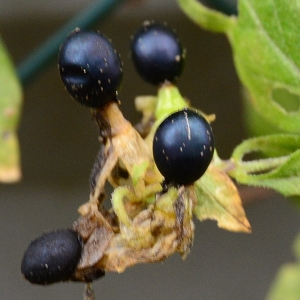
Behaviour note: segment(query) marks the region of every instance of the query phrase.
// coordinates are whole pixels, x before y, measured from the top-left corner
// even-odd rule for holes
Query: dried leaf
[[[195,201],[193,188],[185,188],[183,187],[178,190],[175,188],[171,188],[165,193],[158,196],[154,204],[149,205],[135,216],[128,225],[120,222],[119,227],[113,228],[107,212],[101,213],[98,209],[96,204],[89,201],[80,208],[80,212],[84,215],[74,224],[74,228],[80,235],[84,237],[84,249],[82,257],[76,271],[73,279],[78,281],[88,277],[89,278],[101,270],[116,272],[122,272],[127,268],[136,264],[141,263],[160,262],[176,252],[180,253],[183,258],[188,254],[192,245],[194,234],[194,225],[192,219],[192,208]]]
[[[159,182],[163,179],[162,178],[155,165],[151,151],[145,142],[134,128],[123,116],[116,103],[112,103],[104,109],[107,109],[104,111],[97,111],[96,108],[93,112],[94,118],[99,126],[100,130],[102,129],[102,124],[106,122],[108,123],[107,133],[105,133],[106,138],[104,147],[100,152],[101,156],[106,160],[100,159],[102,168],[94,167],[98,172],[92,172],[93,178],[90,180],[95,187],[91,195],[91,199],[98,200],[100,195],[104,193],[104,187],[107,180],[115,187],[122,185],[132,185],[132,178],[136,182],[140,179],[135,176],[140,175],[146,185]],[[143,172],[138,169],[140,165]],[[123,174],[127,175],[124,177],[120,176]],[[97,159],[96,164],[99,163]]]
[[[212,163],[202,178],[195,183],[196,194],[197,196],[197,202],[194,209],[194,213],[200,221],[207,219],[212,219],[218,221],[218,226],[224,229],[237,232],[244,232],[248,233],[251,232],[251,227],[247,219],[236,187],[227,174],[217,167]]]

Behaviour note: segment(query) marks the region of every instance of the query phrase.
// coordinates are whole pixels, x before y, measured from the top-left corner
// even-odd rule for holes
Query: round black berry
[[[70,229],[60,229],[44,234],[31,242],[24,254],[21,265],[21,271],[25,278],[31,282],[31,283],[44,285],[68,280],[75,270],[81,256],[82,243],[76,232]]]
[[[159,170],[168,182],[187,185],[192,183],[199,179],[204,173],[208,167],[212,159],[214,150],[214,138],[212,130],[209,124],[205,118],[194,111],[189,109],[185,109],[174,113],[167,117],[159,126],[154,136],[153,145],[153,153],[155,162]]]
[[[58,59],[60,76],[66,88],[72,97],[84,105],[91,107],[101,107],[112,100],[116,100],[119,87],[123,76],[122,63],[117,52],[109,40],[103,34],[96,32],[85,32],[78,29],[72,32],[61,46]]]
[[[184,51],[178,38],[174,31],[165,25],[152,22],[145,22],[142,28],[139,29],[132,38],[131,47],[132,58],[135,66],[139,74],[144,80],[156,85],[162,84],[166,81],[173,82],[181,75],[184,61]]]

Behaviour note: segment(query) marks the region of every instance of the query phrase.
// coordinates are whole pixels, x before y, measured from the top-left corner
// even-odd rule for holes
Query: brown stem
[[[83,299],[84,300],[95,300],[95,294],[91,283],[87,283],[84,288]]]

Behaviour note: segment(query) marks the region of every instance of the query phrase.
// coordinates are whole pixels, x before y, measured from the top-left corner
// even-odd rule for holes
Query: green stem
[[[87,283],[84,288],[83,299],[84,300],[95,300],[95,295],[92,285],[92,283]]]
[[[289,156],[282,156],[284,157],[262,159],[252,161],[240,162],[238,163],[239,167],[243,169],[243,171],[249,174],[252,173],[269,171],[278,167],[284,163],[289,159]]]
[[[262,159],[250,161],[237,161],[233,159],[227,160],[223,160],[217,159],[219,160],[214,161],[215,165],[216,165],[232,177],[236,178],[236,174],[240,174],[242,173],[247,174],[251,174],[261,172],[266,172],[276,168],[283,164],[288,160],[290,156],[282,156],[282,157]]]

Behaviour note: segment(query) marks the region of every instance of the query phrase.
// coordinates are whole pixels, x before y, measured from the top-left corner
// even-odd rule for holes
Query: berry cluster
[[[115,187],[120,186],[121,179],[128,184],[127,178],[134,175],[134,164],[140,154],[145,156],[144,165],[148,168],[142,177],[144,181],[144,191],[137,193],[126,190],[127,195],[149,195],[147,187],[152,190],[157,177],[161,179],[159,193],[164,194],[169,188],[190,186],[204,174],[212,159],[214,151],[214,139],[212,130],[207,120],[194,109],[188,108],[173,112],[162,121],[153,133],[151,147],[147,147],[143,140],[128,122],[124,120],[118,108],[118,94],[123,74],[120,56],[109,40],[103,34],[96,32],[87,32],[77,29],[70,34],[62,45],[59,52],[59,71],[63,84],[73,99],[91,108],[92,115],[100,130],[99,134],[103,144],[91,177],[91,203],[95,203],[96,211],[92,216],[103,214],[103,227],[109,236],[119,232],[120,228],[115,229],[121,222],[131,227],[131,220],[122,204],[113,202],[114,213],[108,216],[101,205],[103,183],[108,177]],[[75,274],[85,244],[89,243],[88,238],[78,230],[62,229],[45,234],[33,241],[27,249],[23,257],[21,271],[25,278],[36,284],[48,284],[60,281],[73,280],[89,282],[104,275],[101,263],[96,269],[89,267],[84,270],[84,274]],[[131,46],[131,56],[138,73],[144,80],[161,88],[175,84],[183,69],[185,52],[175,32],[165,25],[147,21],[132,37]],[[117,149],[121,139],[130,145],[129,150]],[[121,137],[115,145],[112,140],[121,132]],[[177,216],[175,222],[180,227],[177,220],[183,220],[185,216]],[[188,246],[181,246],[182,252],[188,252]],[[154,158],[156,167],[152,168],[151,162]],[[127,132],[132,132],[132,137],[126,136]],[[193,234],[188,240],[190,246]],[[122,153],[125,151],[133,151],[133,153]],[[153,153],[147,154],[152,147]],[[88,228],[96,225],[89,223]],[[184,241],[182,235],[178,240]],[[164,204],[158,209],[164,209]],[[138,211],[132,215],[138,215]]]

